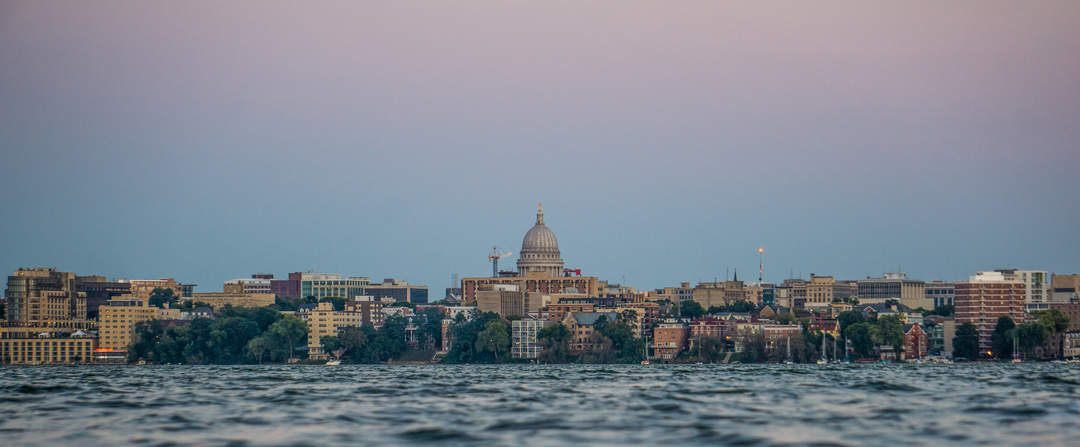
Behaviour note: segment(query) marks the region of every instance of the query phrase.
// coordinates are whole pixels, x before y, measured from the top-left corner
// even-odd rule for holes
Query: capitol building
[[[541,204],[538,208],[535,225],[525,234],[517,264],[519,275],[525,275],[534,273],[545,274],[552,276],[560,276],[563,272],[564,264],[561,257],[556,236],[545,224]]]
[[[554,232],[546,225],[542,206],[538,206],[535,223],[524,235],[516,266],[517,272],[499,272],[498,277],[467,277],[461,279],[462,295],[463,301],[467,304],[475,303],[478,290],[499,284],[514,285],[520,292],[546,294],[573,293],[597,296],[602,286],[598,278],[590,276],[572,276],[564,275],[564,261]]]

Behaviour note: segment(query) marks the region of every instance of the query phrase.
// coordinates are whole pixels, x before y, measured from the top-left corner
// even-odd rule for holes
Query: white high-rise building
[[[1049,309],[1050,299],[1050,277],[1047,271],[1026,270],[1012,269],[998,269],[994,271],[1001,274],[1006,281],[1018,281],[1024,283],[1025,293],[1025,308],[1028,313],[1032,312]]]

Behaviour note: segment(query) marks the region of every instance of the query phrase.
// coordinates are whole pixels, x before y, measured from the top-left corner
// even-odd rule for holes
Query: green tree
[[[978,359],[979,355],[979,344],[977,328],[971,323],[964,323],[957,328],[955,337],[953,338],[954,358],[962,358],[970,360]]]
[[[864,322],[865,319],[862,313],[855,311],[847,311],[837,314],[837,320],[839,325],[843,330],[855,324]]]
[[[1038,324],[1046,328],[1048,335],[1053,336],[1063,333],[1067,330],[1070,324],[1070,318],[1058,309],[1051,309],[1042,311],[1036,312],[1037,320]]]
[[[890,345],[897,349],[902,346],[904,337],[903,324],[898,316],[888,315],[879,318],[874,326],[874,330],[871,333],[873,340],[880,345]]]
[[[622,322],[615,322],[604,324],[599,332],[611,341],[614,358],[613,362],[622,363],[635,363],[639,362],[644,358],[645,344],[643,339],[635,337],[634,333],[630,326]]]
[[[507,325],[503,321],[495,320],[488,323],[483,331],[478,334],[475,343],[475,348],[478,353],[490,352],[495,362],[505,360],[505,357],[509,350],[510,339]]]
[[[725,341],[720,337],[702,336],[695,339],[695,348],[697,352],[696,358],[700,361],[710,363],[721,362],[725,355]]]
[[[572,336],[567,328],[559,322],[540,330],[537,335],[537,342],[541,349],[538,355],[538,360],[543,363],[569,363],[573,361],[574,357],[570,349],[569,344]]]
[[[291,360],[294,356],[296,345],[306,339],[308,329],[306,322],[294,316],[288,315],[270,325],[267,331],[268,340],[270,341],[270,351],[272,355],[276,354],[278,358],[282,359],[286,358]]]
[[[264,337],[260,336],[249,341],[246,348],[251,355],[260,365],[262,362],[263,356],[267,354],[270,350],[270,342]]]
[[[1001,316],[997,321],[994,331],[991,336],[991,349],[995,358],[1002,359],[1008,359],[1013,357],[1013,340],[1016,333],[1013,329],[1017,326],[1009,316]]]
[[[406,301],[397,301],[387,306],[390,307],[398,307],[409,308],[415,310],[417,306],[414,303]]]
[[[502,320],[498,314],[491,312],[487,312],[477,315],[473,320],[467,320],[459,313],[453,326],[453,343],[450,352],[444,357],[443,362],[450,363],[490,363],[495,361],[487,351],[481,353],[476,350],[476,343],[478,334],[485,329],[488,323],[495,320]]]
[[[860,322],[848,326],[843,329],[845,335],[850,342],[854,354],[859,358],[869,358],[873,356],[875,347],[874,336],[876,329],[875,324],[868,322]]]
[[[705,315],[706,311],[697,301],[688,300],[682,302],[680,305],[680,314],[682,317],[697,318]]]
[[[149,305],[155,307],[164,308],[166,304],[172,305],[179,299],[175,296],[175,292],[171,289],[165,288],[155,288],[151,293],[149,300]]]
[[[952,317],[954,314],[954,305],[939,305],[932,310],[927,314],[932,315],[939,315],[945,317]]]
[[[1046,341],[1048,334],[1048,330],[1043,326],[1037,323],[1031,323],[1018,326],[1011,331],[1010,335],[1016,337],[1020,349],[1025,359],[1039,346]]]

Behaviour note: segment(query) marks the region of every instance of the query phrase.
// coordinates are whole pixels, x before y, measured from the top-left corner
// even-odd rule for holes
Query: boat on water
[[[341,360],[337,359],[331,359],[330,361],[329,359],[326,363],[327,366],[337,366],[341,364]]]
[[[1012,363],[1014,364],[1018,364],[1022,363],[1022,362],[1019,356],[1018,347],[1018,337],[1014,336],[1013,356]]]
[[[824,332],[822,332],[822,336],[821,357],[817,360],[816,364],[821,365],[827,365],[828,363],[826,349],[826,337]]]
[[[644,351],[644,355],[645,359],[640,362],[641,365],[649,365],[651,364],[649,359],[648,346],[648,336],[646,332],[644,339],[645,341],[643,351]]]

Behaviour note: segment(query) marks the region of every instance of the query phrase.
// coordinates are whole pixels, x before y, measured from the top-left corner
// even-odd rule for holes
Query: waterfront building
[[[864,280],[857,281],[857,296],[861,303],[883,302],[887,300],[895,300],[912,309],[920,308],[929,309],[933,308],[932,300],[927,298],[925,289],[926,283],[920,280],[909,279],[904,272],[886,273],[880,278],[874,278],[868,277]]]
[[[928,335],[920,324],[910,324],[904,326],[903,350],[902,354],[904,360],[912,360],[926,358],[929,345],[929,340]]]
[[[955,283],[955,319],[957,324],[972,323],[978,329],[980,352],[984,353],[991,348],[991,337],[1000,316],[1007,316],[1018,324],[1026,320],[1025,305],[1025,284],[1019,281],[1007,280],[1001,272],[978,272],[968,280]]]
[[[653,347],[654,355],[661,360],[673,360],[686,346],[689,334],[689,330],[686,324],[679,320],[674,318],[668,318],[659,323],[653,330]]]
[[[951,359],[953,350],[952,344],[952,340],[955,336],[956,324],[954,319],[937,315],[931,315],[924,318],[927,324],[924,329],[927,333],[928,341],[929,345],[928,352],[932,354],[939,354]]]
[[[75,273],[60,272],[53,268],[20,268],[8,277],[7,286],[5,290],[6,305],[5,312],[7,321],[10,325],[29,327],[55,327],[81,329],[87,329],[92,326],[87,317],[86,302],[86,293],[77,291]]]
[[[170,289],[178,299],[184,295],[184,287],[174,279],[170,278],[164,278],[155,280],[119,280],[122,282],[130,284],[130,295],[137,299],[149,300],[152,295],[154,290],[159,289]]]
[[[511,326],[512,341],[511,348],[511,357],[518,359],[536,359],[542,349],[537,342],[537,336],[540,330],[552,325],[556,322],[529,317],[526,317],[519,320],[512,321]]]
[[[725,340],[730,340],[732,334],[724,320],[714,317],[700,317],[691,321],[689,325],[689,334],[691,346],[703,337],[721,338]]]
[[[618,314],[614,312],[573,312],[566,315],[562,321],[562,323],[568,330],[571,336],[570,349],[579,352],[591,351],[594,347],[592,337],[595,332],[595,325],[600,317],[604,317],[607,322],[613,322],[618,320]]]
[[[244,278],[229,280],[224,283],[223,290],[228,293],[261,294],[272,294],[271,282],[274,275],[266,274],[255,274],[250,278]]]
[[[932,307],[927,309],[931,309],[941,306],[954,305],[955,295],[955,287],[954,283],[949,283],[937,280],[925,284],[924,295],[926,300]]]
[[[64,329],[55,329],[20,326],[16,327],[0,327],[0,364],[23,365],[87,363],[93,359],[93,351],[97,348],[97,338],[92,336],[81,330],[68,331]]]
[[[1080,275],[1076,274],[1053,274],[1051,282],[1051,303],[1058,304],[1076,303],[1080,302]]]
[[[94,320],[99,318],[99,307],[112,298],[130,294],[130,284],[121,282],[108,282],[104,276],[94,275],[88,276],[76,276],[76,291],[86,294],[87,319]]]
[[[150,306],[147,300],[138,299],[131,295],[126,295],[109,300],[100,309],[99,332],[99,345],[101,349],[120,350],[127,350],[131,344],[136,324],[154,319],[159,316],[158,308]]]
[[[806,300],[804,308],[822,308],[830,306],[834,299],[843,299],[855,296],[857,292],[849,283],[842,281],[836,281],[833,276],[818,276],[812,273],[810,280],[806,287]]]
[[[328,301],[318,303],[314,309],[300,313],[302,319],[308,322],[308,350],[309,358],[316,360],[326,360],[330,354],[325,352],[321,341],[324,336],[337,336],[341,329],[347,327],[358,327],[364,324],[363,314],[357,311],[355,306],[348,307],[343,311],[335,310],[332,303]]]
[[[356,296],[368,295],[364,290],[370,283],[370,279],[366,277],[354,277],[344,278],[339,274],[315,273],[301,273],[299,280],[300,296],[305,297],[312,296],[318,299],[329,297],[337,297],[351,299]]]
[[[385,278],[381,284],[368,284],[365,288],[365,295],[369,295],[379,298],[387,297],[392,298],[397,302],[407,302],[417,304],[428,304],[428,287],[421,285],[412,285],[405,281],[391,278]]]
[[[1063,334],[1062,344],[1063,342],[1062,351],[1063,357],[1070,359],[1075,359],[1080,358],[1080,331],[1071,331]]]
[[[215,311],[220,310],[227,305],[234,307],[265,307],[275,304],[275,298],[274,294],[215,292],[209,293],[194,293],[191,299],[196,303],[204,303],[209,306]]]

